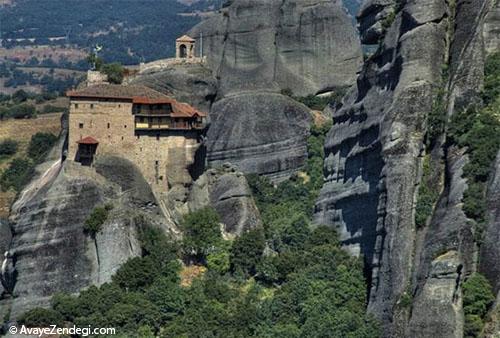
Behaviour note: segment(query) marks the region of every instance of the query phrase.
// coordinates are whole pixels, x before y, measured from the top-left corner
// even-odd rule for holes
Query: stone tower
[[[176,58],[185,58],[190,59],[195,57],[195,43],[196,41],[192,38],[186,35],[183,35],[183,36],[177,39],[176,42]]]

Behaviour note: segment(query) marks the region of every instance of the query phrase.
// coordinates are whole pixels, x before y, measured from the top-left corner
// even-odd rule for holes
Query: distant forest
[[[176,53],[173,41],[201,20],[198,15],[180,15],[180,13],[194,14],[199,11],[218,10],[226,0],[200,0],[190,6],[174,0],[82,0],[14,0],[12,6],[0,7],[1,35],[3,39],[3,46],[8,48],[16,46],[28,45],[75,45],[81,48],[90,48],[96,44],[104,45],[101,57],[107,62],[116,61],[126,64],[136,64],[141,61],[149,61],[172,56]],[[347,9],[352,13],[356,13],[359,7],[359,0],[344,0]],[[34,39],[21,41],[17,39]]]

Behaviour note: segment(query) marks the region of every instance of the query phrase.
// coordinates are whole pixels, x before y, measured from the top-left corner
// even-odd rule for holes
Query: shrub
[[[220,274],[224,274],[229,271],[230,267],[230,253],[226,250],[218,250],[207,255],[207,266],[209,270],[215,271]]]
[[[16,105],[9,108],[7,110],[5,114],[5,117],[11,117],[16,119],[31,118],[37,117],[36,116],[36,111],[35,106],[28,104],[19,104],[21,105]]]
[[[187,214],[181,225],[184,234],[183,243],[183,250],[186,255],[193,257],[199,261],[203,261],[209,253],[214,252],[217,246],[221,243],[222,239],[219,222],[219,217],[216,211],[211,208],[206,208]]]
[[[10,139],[9,139],[2,141],[0,144],[0,158],[4,156],[6,157],[9,156],[13,155],[17,152],[18,148],[18,142],[14,140]]]
[[[265,246],[265,239],[263,230],[259,228],[246,232],[235,240],[231,249],[231,267],[232,271],[240,271],[247,275],[254,275],[255,273],[256,266],[261,259]]]
[[[34,175],[35,172],[33,163],[29,160],[20,158],[15,158],[10,164],[8,168],[4,171],[0,177],[0,185],[2,190],[6,191],[11,188],[18,192],[29,182]]]
[[[424,158],[423,173],[420,186],[419,187],[416,207],[415,214],[415,223],[418,228],[425,226],[427,221],[432,214],[436,203],[439,197],[439,185],[435,183],[432,179],[433,174],[430,162],[431,160],[429,155]]]
[[[481,330],[484,325],[484,319],[489,308],[495,299],[490,283],[484,276],[479,273],[474,273],[462,284],[463,294],[463,306],[465,317],[465,337],[478,337]]]
[[[28,327],[50,327],[50,325],[55,325],[62,328],[63,322],[63,316],[58,312],[52,309],[36,308],[28,311],[21,316],[18,320],[19,324],[24,325]]]
[[[112,278],[113,282],[125,290],[136,291],[144,290],[151,285],[156,277],[160,275],[160,272],[152,259],[148,257],[134,257],[121,266],[120,268]]]
[[[119,63],[113,63],[109,64],[106,64],[101,67],[101,71],[108,76],[108,81],[111,83],[117,84],[121,84],[123,80],[124,75],[124,71],[123,66]]]
[[[39,163],[43,161],[45,157],[57,141],[57,137],[50,133],[39,132],[32,136],[27,151],[28,155],[35,163]]]
[[[108,217],[110,209],[105,206],[103,207],[97,207],[93,209],[90,215],[84,224],[84,231],[89,234],[93,237],[102,229],[102,225],[104,224]]]

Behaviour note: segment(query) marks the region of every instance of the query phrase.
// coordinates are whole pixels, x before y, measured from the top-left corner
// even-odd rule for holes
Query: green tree
[[[484,276],[479,273],[474,273],[462,284],[463,294],[463,306],[465,317],[465,329],[466,337],[478,337],[481,330],[484,325],[484,319],[489,308],[495,299],[490,283]]]
[[[222,238],[219,221],[219,217],[216,211],[211,208],[205,208],[186,215],[181,225],[184,234],[183,243],[183,247],[184,253],[200,262],[203,262],[208,254],[215,251],[217,247],[221,244]]]
[[[29,144],[27,152],[29,157],[36,163],[42,162],[48,153],[52,148],[57,141],[57,137],[50,133],[38,132],[32,136]]]
[[[230,257],[232,271],[240,271],[246,275],[254,275],[256,271],[256,265],[260,262],[265,246],[265,239],[263,230],[260,228],[247,231],[235,240],[231,249],[231,259]]]
[[[105,206],[101,206],[94,208],[84,224],[84,231],[94,237],[97,233],[101,231],[103,225],[106,221],[108,217],[110,208]]]
[[[105,64],[100,68],[101,72],[102,72],[108,76],[108,81],[111,83],[117,84],[121,84],[123,80],[124,76],[124,70],[123,66],[119,63],[111,63],[109,64]]]
[[[0,160],[2,157],[6,157],[14,155],[17,152],[18,148],[18,142],[14,140],[10,139],[3,140],[5,141],[0,142]]]
[[[62,315],[58,312],[52,309],[36,308],[28,311],[22,315],[18,320],[19,324],[24,325],[28,327],[50,327],[50,325],[55,325],[61,327],[63,324],[63,319]]]
[[[17,158],[12,161],[7,169],[1,174],[0,179],[0,186],[3,191],[7,191],[8,189],[12,188],[16,191],[21,191],[24,186],[31,180],[35,173],[34,166],[32,162],[26,159]]]

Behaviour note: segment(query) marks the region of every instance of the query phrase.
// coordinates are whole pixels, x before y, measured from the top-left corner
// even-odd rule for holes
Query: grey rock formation
[[[149,87],[161,92],[171,94],[177,99],[182,102],[186,102],[205,112],[209,111],[210,105],[215,98],[217,91],[217,81],[212,75],[211,70],[206,68],[202,65],[198,64],[180,64],[157,71],[153,71],[142,73],[134,77],[129,80],[131,84],[141,84]]]
[[[455,251],[450,251],[438,257],[432,261],[431,266],[430,273],[426,283],[418,298],[413,301],[413,314],[410,324],[411,329],[408,337],[421,338],[462,338],[464,321],[462,309],[462,298],[461,291],[459,287],[461,278],[461,270],[462,266],[460,261],[459,254]]]
[[[18,275],[11,307],[11,318],[15,318],[24,311],[36,306],[46,306],[51,296],[57,292],[75,293],[92,284],[101,284],[110,280],[111,276],[128,258],[139,255],[141,251],[137,233],[136,215],[143,215],[149,219],[148,223],[162,227],[167,231],[170,225],[159,216],[158,208],[153,205],[148,209],[143,202],[149,200],[152,195],[147,184],[137,177],[138,171],[132,164],[122,160],[116,163],[116,170],[111,170],[105,165],[109,161],[101,160],[99,168],[102,175],[89,168],[70,162],[57,166],[51,166],[48,172],[54,171],[54,175],[45,173],[30,183],[13,207],[11,218],[14,234],[11,244],[11,249]],[[114,206],[102,230],[94,239],[83,232],[83,224],[94,208],[108,203]],[[30,189],[37,190],[30,195]]]
[[[377,44],[383,37],[386,27],[384,27],[384,23],[391,14],[391,12],[395,12],[395,0],[368,0],[363,3],[357,16],[357,19],[359,23],[359,28],[361,35],[361,42],[364,44]]]
[[[500,2],[497,1],[493,8],[488,14],[485,21],[484,28],[484,32],[485,48],[488,53],[496,52],[496,51],[500,50]]]
[[[489,221],[485,231],[483,243],[481,247],[480,270],[490,281],[495,292],[500,294],[500,239],[500,151],[499,151],[495,165],[495,170],[488,188],[488,199]]]
[[[233,167],[227,164],[222,169],[210,169],[206,172],[193,184],[188,203],[189,209],[193,211],[208,206],[215,208],[221,219],[221,221],[224,225],[224,231],[231,235],[239,235],[244,232],[251,229],[262,226],[259,212],[254,201],[247,181],[243,173],[239,172]]]
[[[208,57],[209,67],[213,70],[219,80],[219,95],[224,96],[228,94],[241,91],[266,89],[278,91],[289,87],[296,95],[305,95],[325,91],[336,87],[351,86],[354,82],[356,73],[362,61],[362,56],[359,39],[340,1],[304,0],[236,0],[230,2],[217,14],[200,23],[188,33],[200,43],[200,37],[203,33],[203,54]]]
[[[275,180],[279,180],[288,176],[298,168],[303,165],[307,156],[306,142],[311,118],[309,111],[306,107],[283,95],[263,92],[250,92],[231,96],[218,101],[214,104],[210,113],[211,123],[207,136],[207,159],[210,166],[217,167],[227,162],[231,162],[242,172],[264,174]]]
[[[447,148],[441,139],[429,155],[437,163],[444,157],[446,174],[437,172],[433,175],[446,177],[441,197],[429,226],[417,230],[414,223],[414,211],[425,148],[423,142],[427,126],[426,117],[436,101],[437,88],[442,87],[442,64],[447,62],[449,69],[446,103],[450,115],[476,100],[482,84],[484,61],[482,27],[489,1],[458,1],[452,25],[448,19],[451,10],[443,0],[411,0],[404,3],[383,36],[378,22],[385,19],[391,1],[367,1],[360,12],[361,34],[367,42],[383,38],[378,52],[367,61],[354,89],[344,98],[344,107],[334,113],[334,125],[326,141],[325,177],[326,181],[316,206],[316,222],[338,228],[343,242],[352,253],[364,255],[370,287],[368,310],[382,320],[385,331],[383,336],[394,337],[410,336],[419,337],[433,336],[430,328],[440,325],[448,330],[447,335],[456,336],[462,335],[460,307],[450,295],[458,288],[456,283],[435,280],[432,276],[436,258],[445,252],[455,252],[459,260],[452,264],[462,267],[460,277],[475,270],[476,251],[472,226],[461,209],[461,201],[467,183],[460,177],[467,158],[463,156],[463,150]],[[437,324],[431,315],[432,311],[440,311],[430,300],[430,295],[436,286],[443,291],[440,306],[445,312]],[[414,307],[406,309],[397,306],[407,294],[415,297]]]

